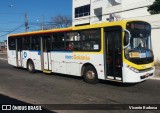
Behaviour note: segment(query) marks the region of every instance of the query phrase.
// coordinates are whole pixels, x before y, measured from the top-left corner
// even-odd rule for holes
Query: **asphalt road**
[[[6,60],[0,59],[0,98],[0,105],[4,102],[11,102],[7,101],[6,97],[11,98],[18,101],[14,101],[12,102],[22,101],[26,103],[35,104],[91,104],[145,104],[160,104],[160,80],[148,80],[144,82],[137,84],[123,84],[111,82],[103,81],[95,85],[85,83],[81,78],[56,74],[48,75],[41,72],[38,72],[34,74],[29,73],[27,70],[18,68],[8,65]],[[56,112],[69,113],[75,113],[75,111],[69,111],[56,110]],[[92,113],[96,113],[100,111],[77,111],[76,112]],[[147,111],[142,111],[146,113],[151,113],[160,112],[160,111]],[[104,112],[119,113],[119,111],[102,111],[100,112]],[[136,111],[123,111],[124,113],[131,112],[138,112]],[[3,95],[5,98],[2,99],[1,99]],[[1,54],[0,55],[2,58]]]

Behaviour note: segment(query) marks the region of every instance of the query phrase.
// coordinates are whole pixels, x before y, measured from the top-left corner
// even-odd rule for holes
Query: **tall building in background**
[[[160,46],[159,41],[160,43],[160,33],[159,35],[160,29],[160,14],[154,15],[149,15],[151,14],[147,11],[148,7],[148,6],[152,5],[155,0],[72,0],[73,4],[72,11],[72,21],[73,21],[72,25],[75,26],[92,24],[101,22],[105,22],[118,21],[129,19],[143,20],[149,22],[152,26],[152,37],[153,49],[155,56],[155,60],[160,60],[160,54],[159,50]]]

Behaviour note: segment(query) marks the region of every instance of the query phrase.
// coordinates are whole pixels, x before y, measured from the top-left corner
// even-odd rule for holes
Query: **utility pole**
[[[28,32],[28,27],[29,29],[28,24],[28,15],[29,14],[25,13],[25,32]]]
[[[42,16],[42,30],[44,30],[44,16]]]

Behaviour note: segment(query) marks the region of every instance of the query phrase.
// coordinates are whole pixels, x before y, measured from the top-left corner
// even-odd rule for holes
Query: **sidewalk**
[[[0,51],[0,54],[7,54],[7,51]]]
[[[154,76],[155,74],[154,78],[151,79],[153,79],[160,80],[160,67],[156,67],[155,70]]]
[[[0,60],[6,60],[7,62],[7,51],[0,51]]]

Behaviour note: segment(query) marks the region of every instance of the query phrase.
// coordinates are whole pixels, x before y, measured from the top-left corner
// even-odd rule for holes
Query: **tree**
[[[160,12],[160,0],[155,0],[153,4],[152,5],[148,7],[148,12],[149,10],[150,14],[159,14]]]
[[[67,16],[57,15],[59,16],[52,17],[51,20],[53,23],[50,25],[54,28],[63,28],[68,27],[72,25],[72,21],[71,16]]]

